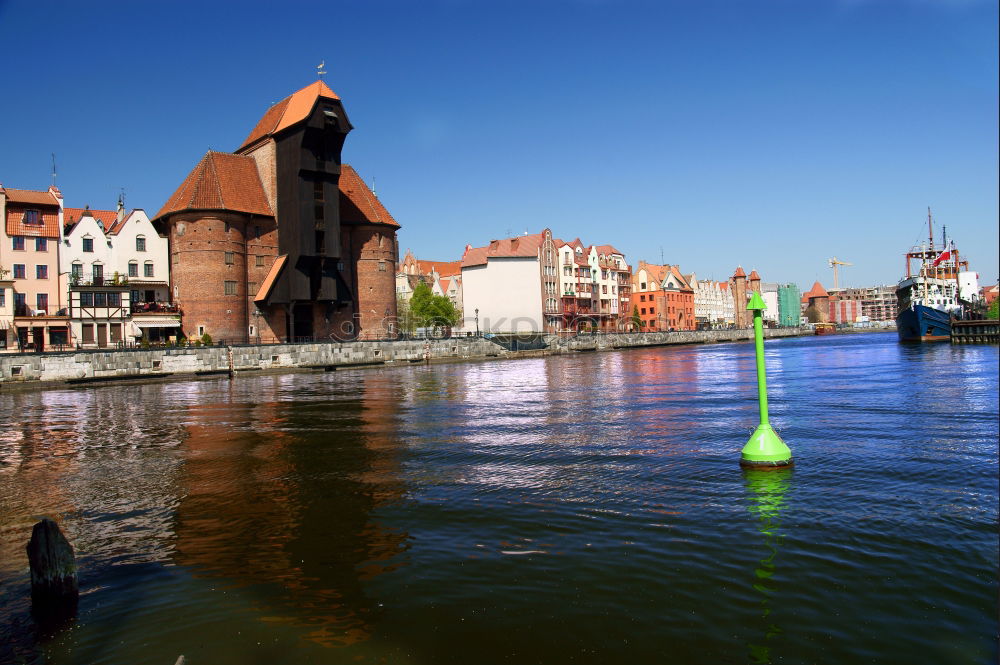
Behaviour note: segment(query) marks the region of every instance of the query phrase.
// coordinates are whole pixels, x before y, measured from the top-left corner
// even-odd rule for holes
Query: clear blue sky
[[[53,2],[0,0],[0,29],[4,35],[0,182],[9,187],[44,189],[50,183],[51,153],[57,153],[58,183],[70,207],[112,208],[123,186],[129,205],[155,213],[207,150],[235,150],[270,104],[315,80],[315,65],[325,59],[328,83],[342,98],[354,127],[342,155],[367,179],[402,226],[400,241],[422,259],[457,260],[466,244],[549,227],[560,237],[618,246],[632,263],[664,259],[702,277],[726,278],[738,264],[759,270],[766,281],[832,284],[826,260],[834,255],[855,265],[841,270],[843,285],[893,283],[900,277],[905,249],[923,237],[928,205],[988,284],[998,277],[998,12],[995,0],[691,0],[687,1],[497,0],[318,2]]]

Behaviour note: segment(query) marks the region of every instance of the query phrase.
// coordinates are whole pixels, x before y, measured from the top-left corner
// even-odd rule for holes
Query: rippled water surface
[[[742,472],[737,457],[758,417],[753,346],[745,344],[664,348],[531,359],[0,394],[0,663],[172,663],[183,653],[189,665],[229,663],[989,663],[997,660],[998,570],[998,352],[996,346],[900,346],[889,333],[768,341],[771,419],[796,456],[794,471]],[[77,616],[62,627],[41,626],[32,618],[25,546],[36,518],[57,517],[78,553],[81,593]]]

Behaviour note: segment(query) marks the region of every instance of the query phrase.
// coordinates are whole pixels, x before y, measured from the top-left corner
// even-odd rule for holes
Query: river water
[[[0,436],[0,663],[172,663],[183,653],[189,663],[988,663],[997,661],[998,561],[998,349],[990,346],[899,345],[891,333],[767,341],[771,419],[797,460],[794,470],[749,473],[738,466],[739,452],[758,419],[752,344],[674,347],[488,362],[80,388],[0,394],[5,421]],[[32,617],[25,547],[33,522],[42,516],[56,517],[78,553],[81,594],[76,616],[60,626],[42,625]]]

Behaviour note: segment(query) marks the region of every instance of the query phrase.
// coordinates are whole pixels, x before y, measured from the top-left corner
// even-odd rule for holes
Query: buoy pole
[[[740,463],[744,467],[766,469],[786,468],[793,464],[793,458],[790,450],[769,423],[767,396],[765,359],[764,355],[762,313],[766,306],[759,292],[754,291],[746,309],[753,311],[754,331],[760,422],[750,439],[742,449]]]

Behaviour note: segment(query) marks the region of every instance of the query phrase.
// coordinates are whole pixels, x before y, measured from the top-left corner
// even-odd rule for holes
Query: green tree
[[[425,327],[450,327],[456,325],[460,318],[459,313],[452,302],[445,296],[437,296],[432,293],[430,287],[425,283],[421,283],[415,288],[409,304],[410,317],[415,325]]]
[[[1000,319],[1000,298],[996,298],[991,304],[988,310],[987,315],[987,319]]]
[[[640,331],[642,324],[637,305],[634,305],[631,320],[635,331]]]

